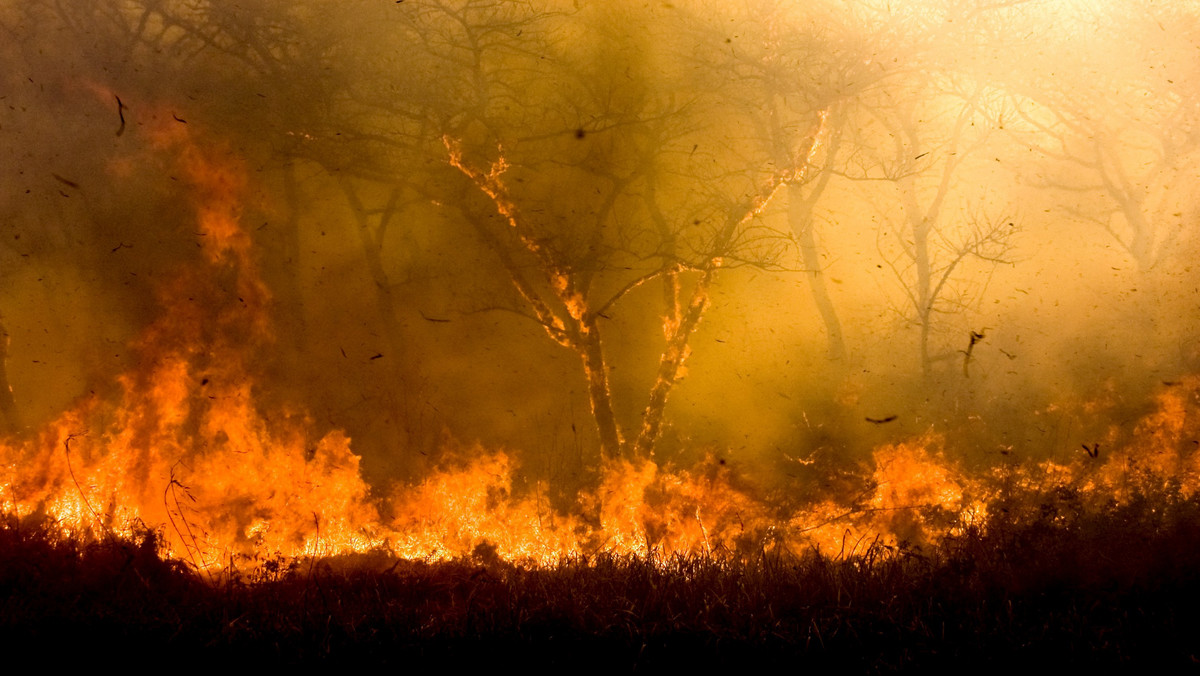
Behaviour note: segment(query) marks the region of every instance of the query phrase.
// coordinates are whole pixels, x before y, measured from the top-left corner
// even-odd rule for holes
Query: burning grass
[[[1140,421],[1067,462],[1029,461],[968,472],[947,458],[944,438],[935,435],[880,447],[856,472],[858,488],[848,497],[770,499],[727,464],[712,459],[686,469],[625,461],[609,463],[575,514],[554,509],[540,485],[515,486],[515,460],[506,454],[469,448],[421,481],[379,497],[368,494],[345,436],[333,432],[316,440],[266,424],[244,397],[229,397],[237,417],[183,389],[185,416],[149,415],[152,425],[83,406],[64,420],[96,431],[82,439],[56,426],[25,447],[11,446],[0,540],[0,638],[16,653],[49,650],[68,639],[81,662],[129,645],[146,659],[203,661],[248,660],[265,664],[352,663],[437,667],[450,664],[485,667],[507,662],[618,670],[753,665],[793,668],[797,663],[870,672],[959,665],[1162,663],[1179,669],[1200,658],[1193,639],[1200,626],[1200,498],[1195,483],[1198,377],[1168,385]],[[187,462],[142,469],[142,489],[126,490],[136,462],[148,452],[183,454]],[[165,430],[169,442],[141,446],[113,441]],[[155,471],[166,472],[166,488],[152,493],[144,487]]]
[[[741,559],[694,554],[656,557],[610,554],[564,559],[551,566],[530,568],[506,563],[486,547],[454,560],[432,563],[402,559],[384,551],[316,559],[271,559],[204,581],[182,564],[160,558],[161,539],[151,530],[116,539],[69,536],[45,522],[7,518],[0,531],[0,636],[16,653],[49,654],[70,645],[68,659],[124,661],[126,651],[164,663],[245,660],[267,664],[356,663],[416,667],[526,664],[623,670],[734,665],[793,667],[811,665],[870,672],[956,665],[991,665],[1156,663],[1179,668],[1194,665],[1200,583],[1200,500],[1175,493],[1147,495],[1097,511],[1085,509],[1070,489],[1015,495],[986,522],[919,550],[874,544],[843,558],[776,551]]]
[[[0,446],[8,480],[0,485],[0,507],[14,517],[48,519],[67,536],[137,537],[140,530],[153,529],[164,554],[207,576],[222,576],[258,560],[314,558],[378,551],[407,560],[444,561],[485,553],[499,561],[526,568],[551,567],[561,561],[605,554],[665,560],[675,556],[743,560],[765,553],[803,558],[812,551],[831,559],[848,559],[874,548],[928,550],[969,532],[1031,522],[1024,506],[1034,502],[1067,522],[1144,502],[1151,494],[1166,506],[1196,497],[1197,425],[1187,400],[1200,394],[1200,378],[1190,378],[1166,390],[1126,439],[1114,434],[1101,458],[1080,452],[1071,462],[1031,461],[969,472],[948,458],[943,437],[934,435],[881,447],[855,469],[854,490],[805,498],[800,483],[770,492],[740,475],[732,465],[711,458],[687,469],[622,459],[602,466],[597,484],[567,510],[551,504],[544,483],[516,486],[517,461],[507,453],[467,447],[417,483],[395,486],[385,495],[373,495],[361,477],[349,439],[335,431],[315,439],[300,425],[268,425],[246,396],[215,397],[184,393],[169,408],[133,397],[138,421],[122,406],[116,415],[91,401],[27,443]],[[178,378],[200,380],[183,367]],[[175,381],[163,376],[158,382],[171,390]]]

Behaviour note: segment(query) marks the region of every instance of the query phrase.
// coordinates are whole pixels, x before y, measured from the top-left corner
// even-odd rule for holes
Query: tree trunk
[[[601,455],[606,460],[618,458],[622,453],[622,439],[613,408],[607,366],[599,331],[594,317],[585,317],[582,321],[581,329],[576,348],[582,362],[588,387],[589,402],[599,438]]]
[[[0,415],[2,426],[0,430],[5,434],[12,434],[20,431],[23,427],[18,413],[14,397],[7,373],[7,361],[9,341],[9,336],[5,328],[0,324]]]
[[[793,185],[788,188],[793,194],[789,200],[788,214],[790,227],[797,236],[799,241],[803,265],[809,280],[810,291],[826,328],[828,349],[827,353],[830,360],[839,361],[845,357],[845,346],[843,332],[838,315],[832,301],[821,265],[820,257],[815,238],[814,228],[811,218],[811,203],[799,198],[800,186]]]
[[[668,397],[679,376],[689,351],[688,345],[691,335],[699,323],[709,302],[709,289],[719,267],[713,266],[703,271],[693,291],[690,302],[662,353],[655,381],[652,387],[648,403],[642,417],[642,426],[633,451],[634,457],[648,457],[660,433]]]

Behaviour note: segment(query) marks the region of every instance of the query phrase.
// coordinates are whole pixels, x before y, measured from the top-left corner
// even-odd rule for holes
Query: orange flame
[[[433,560],[476,555],[536,566],[603,551],[657,557],[685,554],[740,556],[777,548],[797,553],[814,550],[829,556],[852,556],[871,544],[919,546],[986,522],[1002,492],[1074,487],[1095,504],[1132,499],[1140,491],[1177,489],[1186,497],[1198,492],[1200,424],[1194,412],[1200,391],[1200,376],[1186,378],[1157,395],[1156,408],[1133,427],[1130,440],[1106,439],[1104,453],[1077,454],[1073,460],[1016,466],[989,476],[970,477],[946,458],[944,437],[933,435],[877,448],[862,473],[864,491],[855,496],[767,502],[726,464],[710,459],[690,469],[669,469],[648,461],[613,460],[604,467],[596,490],[581,497],[578,514],[564,514],[551,507],[544,484],[518,488],[516,461],[506,453],[475,449],[412,486],[396,488],[383,500],[372,499],[347,435],[336,431],[319,437],[302,414],[277,410],[266,416],[255,402],[254,353],[270,345],[269,291],[258,273],[251,240],[240,224],[250,188],[242,164],[218,146],[204,145],[182,126],[150,133],[156,152],[170,154],[192,197],[203,261],[162,286],[162,316],[148,327],[135,345],[140,361],[118,378],[115,396],[90,395],[31,438],[0,443],[0,510],[23,517],[48,516],[69,533],[128,534],[139,522],[161,532],[171,554],[209,572],[257,555],[295,557],[382,550],[402,557]],[[780,504],[803,504],[785,511]]]
[[[250,240],[240,222],[247,184],[241,164],[220,149],[201,145],[183,125],[151,131],[154,148],[171,154],[196,206],[196,233],[206,264],[183,272],[159,291],[163,315],[146,329],[135,347],[140,363],[117,379],[120,390],[116,403],[88,398],[26,443],[11,441],[0,449],[0,456],[8,470],[5,510],[21,515],[41,514],[56,520],[68,531],[126,532],[138,522],[162,529],[169,550],[203,570],[218,567],[231,556],[259,549],[286,555],[329,554],[374,545],[372,529],[378,520],[347,438],[338,432],[316,439],[289,416],[274,424],[255,410],[249,359],[272,340],[266,310],[270,295],[257,272]]]

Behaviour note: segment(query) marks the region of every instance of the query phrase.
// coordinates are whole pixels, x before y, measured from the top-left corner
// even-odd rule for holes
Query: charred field
[[[720,667],[823,668],[880,673],[985,665],[984,671],[1051,665],[1095,668],[1103,671],[1152,665],[1180,671],[1195,668],[1200,617],[1200,501],[1155,496],[1098,513],[1074,512],[1070,494],[1024,495],[1003,520],[919,550],[872,545],[842,557],[764,554],[741,560],[713,556],[677,555],[661,558],[604,554],[531,569],[506,563],[484,546],[470,556],[437,563],[413,562],[384,552],[305,560],[268,560],[209,579],[162,557],[154,532],[98,540],[67,537],[45,524],[7,519],[0,531],[0,634],[8,655],[56,655],[56,663],[118,663],[134,658],[144,665],[368,665],[410,668],[523,666],[530,669],[570,668],[611,672]]]

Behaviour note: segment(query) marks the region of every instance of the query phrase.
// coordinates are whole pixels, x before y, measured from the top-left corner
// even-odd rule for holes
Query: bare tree
[[[756,0],[730,16],[729,23],[697,22],[694,26],[698,48],[691,58],[712,82],[711,86],[727,93],[731,105],[737,106],[754,131],[752,139],[768,166],[787,167],[798,143],[810,132],[813,112],[820,109],[826,136],[813,159],[816,165],[786,182],[786,219],[800,263],[796,270],[803,273],[825,329],[828,357],[837,362],[847,354],[842,325],[828,287],[816,211],[838,163],[842,128],[848,122],[849,102],[881,81],[887,74],[872,64],[870,48],[862,38],[862,25],[849,25],[843,13],[815,5],[800,13],[792,4],[771,0]],[[713,50],[709,45],[729,42],[729,48]],[[818,22],[819,32],[806,27]],[[753,41],[740,38],[748,35],[756,36]]]
[[[650,87],[608,82],[595,70],[577,82],[584,86],[569,101],[550,100],[553,107],[585,111],[587,121],[578,127],[518,136],[508,149],[500,142],[488,160],[471,160],[460,138],[443,137],[451,163],[492,206],[495,218],[471,218],[480,235],[501,260],[524,307],[553,341],[575,352],[581,364],[603,456],[648,455],[660,433],[669,394],[683,374],[691,337],[709,306],[713,286],[722,270],[735,265],[767,265],[775,253],[771,235],[754,223],[782,186],[804,179],[822,136],[823,110],[810,111],[808,135],[795,141],[790,152],[765,170],[747,172],[732,149],[713,141],[714,124],[701,121],[695,110],[711,111],[716,106],[697,91],[680,104],[674,96],[656,98],[639,92]],[[633,433],[619,424],[610,384],[610,366],[602,321],[629,295],[656,279],[663,284],[663,342],[646,402]],[[562,139],[573,139],[578,149],[563,148]],[[636,53],[639,45],[626,45],[626,53]]]
[[[1045,159],[1044,170],[1026,178],[1031,184],[1061,192],[1068,214],[1094,224],[1125,252],[1143,272],[1154,267],[1182,233],[1189,209],[1188,179],[1200,164],[1200,97],[1193,49],[1200,30],[1193,14],[1175,7],[1157,6],[1123,8],[1108,6],[1081,9],[1068,17],[1061,33],[1073,36],[1071,40],[1055,40],[1043,45],[1043,57],[1054,61],[1054,69],[1023,69],[1006,77],[1018,103],[1010,131]]]
[[[959,313],[979,298],[986,284],[973,283],[963,266],[970,259],[990,265],[1012,262],[1007,258],[1017,226],[1006,216],[987,213],[985,206],[969,206],[983,195],[963,195],[958,178],[972,154],[983,147],[1001,115],[993,106],[1003,105],[1004,96],[987,86],[959,76],[929,76],[904,81],[904,91],[884,90],[878,100],[861,108],[869,118],[861,129],[873,139],[886,138],[890,142],[874,152],[865,138],[859,138],[845,177],[862,183],[879,220],[877,243],[881,258],[903,291],[905,300],[901,314],[919,328],[918,351],[922,374],[932,376],[934,364],[956,353],[952,351],[934,353],[932,337],[948,315]],[[956,204],[963,214],[957,217],[946,214]]]

